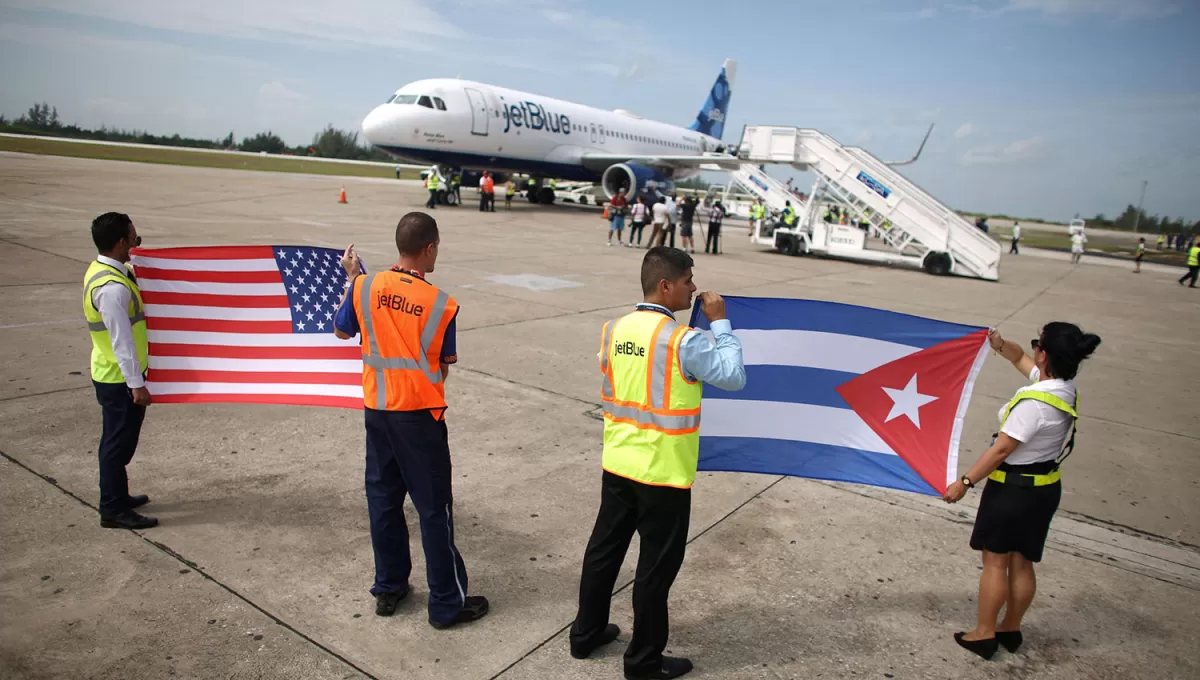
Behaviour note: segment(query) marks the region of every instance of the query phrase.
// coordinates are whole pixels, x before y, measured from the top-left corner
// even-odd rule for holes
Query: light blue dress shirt
[[[726,391],[739,391],[745,386],[746,380],[740,340],[733,334],[731,324],[726,318],[710,322],[710,327],[715,337],[715,343],[700,331],[689,331],[681,343],[679,353],[681,365],[688,378],[692,380],[699,380]],[[674,314],[662,306],[649,303],[640,303],[637,309],[660,312],[675,320]]]

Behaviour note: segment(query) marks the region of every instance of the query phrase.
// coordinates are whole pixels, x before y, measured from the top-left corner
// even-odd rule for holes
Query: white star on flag
[[[882,388],[894,404],[884,422],[888,422],[902,415],[907,416],[916,427],[920,428],[919,408],[938,399],[938,397],[919,393],[917,385],[917,375],[914,374],[904,389],[900,390],[886,387]]]
[[[282,250],[278,251],[278,256],[282,259],[286,257],[286,253],[285,251],[281,249]]]

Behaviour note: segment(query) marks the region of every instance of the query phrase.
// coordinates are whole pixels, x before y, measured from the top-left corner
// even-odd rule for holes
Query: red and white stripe
[[[361,347],[355,341],[337,339],[332,332],[316,334],[293,333],[288,297],[270,245],[136,249],[133,260],[145,304],[149,344],[149,389],[157,403],[261,403],[363,408]]]

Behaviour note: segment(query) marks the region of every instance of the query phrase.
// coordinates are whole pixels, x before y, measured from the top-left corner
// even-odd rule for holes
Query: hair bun
[[[1101,343],[1101,339],[1098,335],[1090,333],[1083,333],[1077,347],[1080,359],[1088,358],[1098,347]]]

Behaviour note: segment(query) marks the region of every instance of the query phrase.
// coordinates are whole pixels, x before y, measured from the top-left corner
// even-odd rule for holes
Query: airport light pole
[[[1146,190],[1148,184],[1148,180],[1143,180],[1143,186],[1137,209],[1135,215],[1134,234],[1138,233],[1138,229],[1140,224],[1140,219],[1142,212],[1142,207]]]

